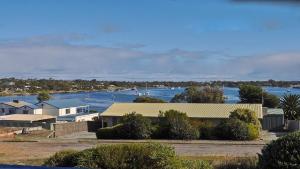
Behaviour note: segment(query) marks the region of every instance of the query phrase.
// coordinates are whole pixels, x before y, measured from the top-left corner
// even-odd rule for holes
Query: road
[[[133,141],[123,141],[121,140],[113,142],[109,141],[87,140],[51,139],[49,140],[43,140],[36,142],[0,142],[0,163],[22,164],[28,161],[33,161],[39,159],[43,159],[47,158],[54,153],[59,151],[68,149],[81,150],[93,147],[100,144],[118,144],[122,143],[135,142]],[[160,141],[164,144],[172,145],[175,149],[176,153],[180,156],[229,156],[231,157],[254,156],[259,153],[264,145],[256,143],[254,144],[246,142],[247,143],[241,142],[242,143],[236,142],[232,144],[229,142],[216,142],[212,141],[200,142],[196,142],[172,141],[168,143],[168,141]]]

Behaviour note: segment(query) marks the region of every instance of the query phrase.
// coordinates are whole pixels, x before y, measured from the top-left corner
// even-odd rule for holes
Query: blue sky
[[[129,0],[125,1],[111,0],[1,0],[0,5],[0,77],[43,78],[75,79],[80,78],[106,80],[193,80],[201,81],[214,80],[265,80],[269,79],[282,80],[299,80],[300,64],[300,3],[293,1],[286,3],[268,1],[263,3],[249,0],[202,0]]]

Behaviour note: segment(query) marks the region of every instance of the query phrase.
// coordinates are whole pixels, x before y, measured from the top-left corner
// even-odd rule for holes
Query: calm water
[[[68,94],[54,94],[52,98],[57,100],[64,99],[75,99],[73,98],[79,99],[84,102],[90,105],[93,110],[103,111],[114,102],[132,102],[137,96],[136,91],[128,90],[123,91],[113,92],[87,92]],[[173,90],[165,88],[151,88],[147,90],[150,92],[150,96],[160,98],[165,100],[170,101],[173,96],[184,91],[184,88],[176,88]],[[280,97],[284,94],[287,93],[300,94],[300,89],[283,88],[275,87],[265,87],[264,90]],[[238,94],[238,88],[224,88],[224,93],[227,98],[226,103],[234,103],[239,101]],[[7,97],[0,97],[0,102],[12,101],[14,99],[22,100],[33,103],[36,103],[36,96],[9,96]],[[145,93],[145,89],[139,89],[138,92]]]

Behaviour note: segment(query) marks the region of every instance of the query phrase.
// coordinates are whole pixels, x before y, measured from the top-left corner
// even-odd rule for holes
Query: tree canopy
[[[184,103],[224,103],[225,99],[223,93],[223,92],[220,88],[214,87],[208,87],[210,86],[204,87],[197,87],[194,86],[186,88],[184,92],[180,94],[175,95],[172,99],[171,102],[179,103],[183,102]]]
[[[39,92],[39,93],[37,97],[37,100],[40,102],[42,102],[50,99],[51,97],[51,96],[48,91],[43,91]]]
[[[275,95],[266,92],[265,93],[261,87],[252,85],[241,85],[239,88],[239,92],[240,102],[243,103],[263,103],[263,105],[264,107],[275,108],[279,106],[280,99]]]
[[[166,103],[164,100],[156,98],[143,96],[142,97],[138,97],[134,100],[132,101],[135,103]]]

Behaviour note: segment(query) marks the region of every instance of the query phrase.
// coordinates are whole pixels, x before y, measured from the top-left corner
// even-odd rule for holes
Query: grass
[[[257,160],[257,157],[240,157],[222,156],[183,156],[181,157],[185,159],[196,160],[202,160],[210,162],[214,167],[216,169],[255,169]]]

